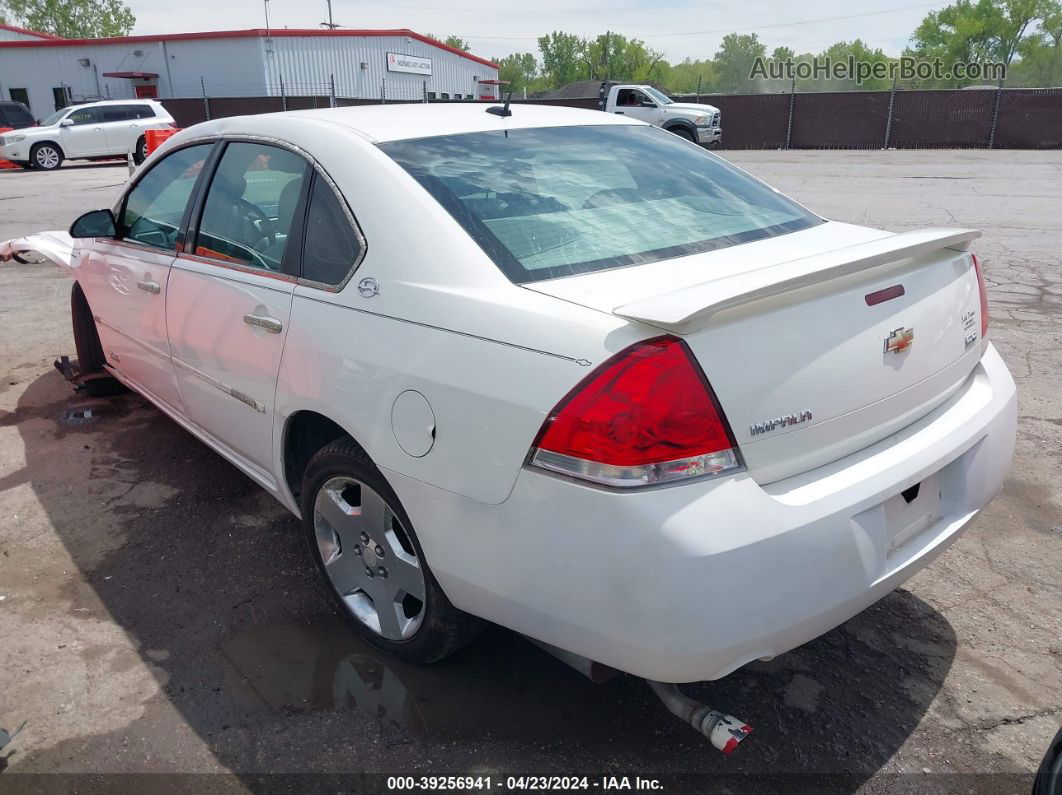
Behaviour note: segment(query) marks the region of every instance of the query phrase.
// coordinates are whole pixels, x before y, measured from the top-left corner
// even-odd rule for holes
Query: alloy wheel
[[[424,573],[414,548],[398,518],[380,495],[369,486],[351,477],[332,477],[319,489],[314,504],[313,522],[318,549],[327,576],[346,607],[358,621],[388,641],[402,641],[411,638],[419,629],[425,613],[425,584]]]
[[[59,164],[59,154],[54,148],[47,146],[42,146],[37,149],[36,156],[36,161],[39,166],[44,169],[55,169]]]

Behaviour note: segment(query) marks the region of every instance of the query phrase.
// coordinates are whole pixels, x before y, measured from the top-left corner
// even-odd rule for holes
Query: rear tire
[[[33,146],[30,153],[30,163],[33,168],[39,170],[49,171],[58,169],[62,164],[64,157],[62,152],[57,145],[49,142],[43,142]]]
[[[444,659],[472,640],[481,630],[485,622],[454,607],[444,594],[427,565],[423,550],[395,493],[367,455],[351,438],[345,437],[325,446],[312,457],[303,476],[301,495],[302,522],[309,551],[341,614],[362,638],[382,651],[413,662],[429,663]]]
[[[144,136],[141,136],[136,145],[133,158],[135,165],[139,166],[143,163],[147,156],[146,149],[146,140]]]

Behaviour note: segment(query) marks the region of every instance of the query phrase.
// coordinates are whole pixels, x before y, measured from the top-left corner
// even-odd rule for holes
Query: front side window
[[[286,149],[254,143],[234,142],[227,146],[211,182],[202,214],[195,250],[198,255],[271,271],[281,270],[295,213],[308,172],[308,164],[302,157]]]
[[[656,103],[660,105],[668,105],[673,103],[672,100],[661,92],[650,86],[647,86],[645,90],[651,99]]]
[[[142,177],[126,198],[119,221],[119,238],[166,250],[175,250],[177,237],[189,198],[212,147],[210,143],[179,149],[162,159]]]
[[[73,121],[76,126],[99,123],[101,119],[101,115],[98,107],[90,107],[86,108],[78,108],[71,111],[67,118]]]
[[[325,181],[318,176],[312,188],[306,218],[302,263],[302,278],[330,285],[337,285],[345,280],[361,252],[361,242],[343,210],[335,193]]]
[[[808,211],[717,157],[658,128],[639,124],[525,129],[452,135],[387,143],[380,147],[419,182],[453,217],[512,281],[522,283],[612,268],[637,265],[723,248],[804,229],[823,222]]]

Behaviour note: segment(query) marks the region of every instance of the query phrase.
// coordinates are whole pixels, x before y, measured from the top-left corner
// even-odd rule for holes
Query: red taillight
[[[989,312],[986,285],[980,264],[976,256],[971,254],[978,284],[980,303],[981,337],[983,339],[986,337],[989,323]]]
[[[531,463],[539,467],[607,485],[619,487],[641,486],[718,473],[740,467],[735,441],[706,379],[683,342],[673,337],[661,337],[633,345],[603,363],[560,402],[543,425],[532,451]]]

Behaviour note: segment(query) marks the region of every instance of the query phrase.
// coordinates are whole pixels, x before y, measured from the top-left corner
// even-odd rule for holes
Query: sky
[[[930,3],[913,0],[871,0],[854,3],[849,0],[805,0],[799,4],[786,0],[747,0],[741,4],[706,0],[586,0],[574,4],[553,0],[508,4],[494,0],[371,0],[333,0],[333,20],[346,28],[406,28],[443,37],[453,34],[470,41],[473,53],[488,58],[528,51],[538,54],[536,38],[555,30],[590,36],[609,31],[643,39],[650,46],[665,53],[667,61],[711,58],[726,32],[757,33],[769,52],[776,46],[787,45],[797,52],[818,52],[836,41],[859,38],[891,55],[899,55],[917,25],[929,10],[945,6],[947,1]],[[264,0],[180,0],[176,15],[173,0],[125,0],[138,19],[133,33],[150,34],[265,27]],[[327,0],[268,0],[271,27],[312,28],[327,20]]]

